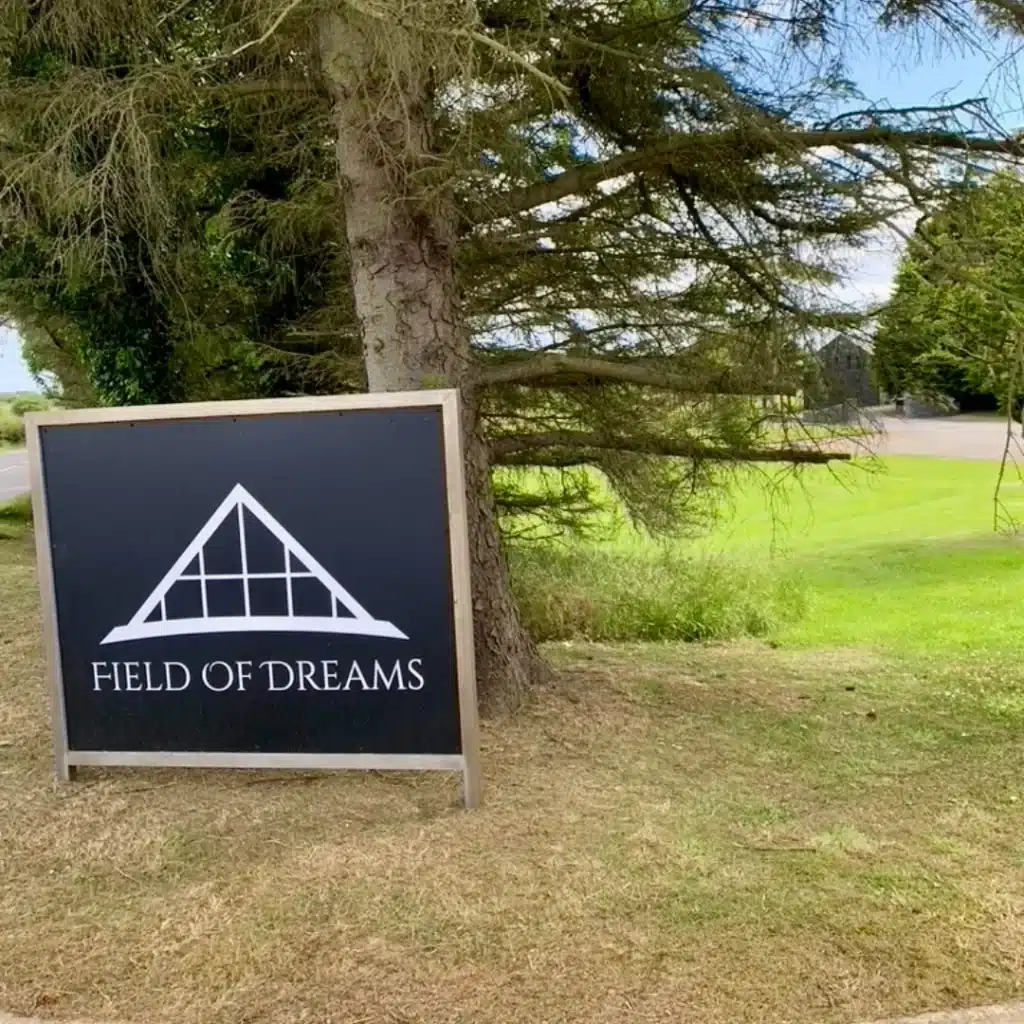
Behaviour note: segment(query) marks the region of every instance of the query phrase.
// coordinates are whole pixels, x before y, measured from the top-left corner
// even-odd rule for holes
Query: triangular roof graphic
[[[103,644],[149,638],[233,632],[317,632],[404,639],[409,638],[391,623],[373,617],[241,484],[237,484],[201,529],[128,622],[111,630],[103,640]],[[251,573],[247,563],[245,510],[255,517],[284,548],[284,572]],[[213,536],[234,515],[237,526],[241,573],[206,574],[204,548]],[[208,615],[207,589],[211,580],[236,580],[241,582],[244,599],[244,613],[236,615]],[[251,613],[250,584],[255,579],[281,580],[287,599],[287,614],[255,615]],[[330,598],[331,615],[294,614],[293,580],[312,579],[325,588]],[[173,586],[186,580],[197,581],[201,594],[202,614],[185,617],[168,616],[167,597]],[[198,566],[198,573],[187,572],[194,561]]]

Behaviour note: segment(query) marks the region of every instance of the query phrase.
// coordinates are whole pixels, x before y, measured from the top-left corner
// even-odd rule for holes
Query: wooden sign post
[[[36,413],[26,417],[47,652],[52,685],[57,774],[67,780],[76,766],[160,766],[254,768],[451,770],[462,774],[464,803],[473,808],[480,797],[479,748],[467,531],[457,392],[427,391],[323,398],[267,400]]]

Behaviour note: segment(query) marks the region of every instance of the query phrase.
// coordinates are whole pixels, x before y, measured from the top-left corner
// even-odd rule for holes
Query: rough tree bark
[[[543,662],[524,628],[511,589],[501,545],[491,485],[489,452],[478,426],[476,385],[467,327],[461,309],[455,271],[457,220],[443,192],[422,189],[422,172],[436,166],[430,147],[428,69],[408,59],[397,78],[382,54],[381,24],[352,13],[324,16],[317,25],[322,70],[333,101],[332,119],[344,201],[344,214],[356,311],[360,322],[365,368],[370,391],[416,390],[427,387],[458,387],[461,395],[477,665],[481,701],[490,711],[515,707],[528,687],[545,673]]]

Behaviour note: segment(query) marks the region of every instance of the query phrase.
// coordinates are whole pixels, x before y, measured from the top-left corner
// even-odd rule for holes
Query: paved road
[[[1001,459],[1006,441],[1006,423],[994,417],[964,415],[948,418],[910,420],[894,417],[885,417],[882,437],[871,440],[871,447],[881,454],[927,456],[951,458],[993,460]],[[1016,443],[1012,450],[1019,460],[1022,453],[1020,447],[1020,428],[1018,424],[1015,428]]]
[[[27,455],[23,450],[18,452],[0,453],[0,504],[29,491],[29,476]]]

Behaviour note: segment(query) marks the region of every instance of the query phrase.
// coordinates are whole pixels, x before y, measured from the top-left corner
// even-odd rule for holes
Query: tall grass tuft
[[[22,445],[25,440],[25,429],[21,418],[14,413],[9,404],[0,401],[0,446],[11,445]]]
[[[22,536],[28,526],[32,523],[33,516],[30,496],[23,495],[4,503],[0,503],[0,539],[10,539]]]
[[[510,562],[514,587],[526,625],[537,640],[650,641],[702,641],[766,636],[782,625],[800,618],[805,610],[805,593],[796,579],[719,557],[688,557],[668,549],[643,553],[618,551],[583,545],[562,547],[523,545],[511,549]]]
[[[11,412],[17,417],[22,418],[28,413],[45,411],[51,408],[52,404],[49,399],[41,395],[20,395],[10,400],[9,404]]]

